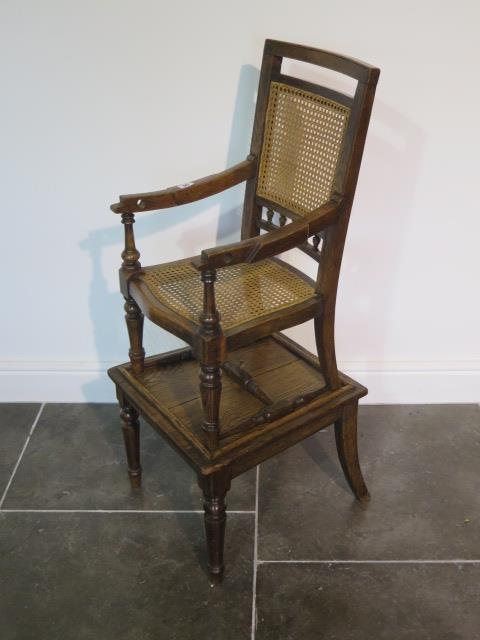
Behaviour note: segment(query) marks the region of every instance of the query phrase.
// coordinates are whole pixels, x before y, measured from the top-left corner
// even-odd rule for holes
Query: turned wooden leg
[[[128,464],[128,472],[132,488],[140,488],[141,484],[140,450],[139,431],[139,423],[137,410],[126,404],[121,409],[120,415],[122,420],[122,428]]]
[[[137,304],[132,298],[127,298],[124,307],[126,313],[125,318],[127,326],[130,343],[129,356],[132,368],[134,374],[139,374],[143,372],[144,366],[145,352],[143,346],[143,332],[144,316]]]
[[[215,270],[207,270],[201,272],[201,279],[204,285],[204,293],[203,310],[199,317],[200,325],[199,335],[200,385],[200,391],[204,417],[202,428],[205,434],[206,443],[209,450],[215,450],[218,446],[220,431],[219,411],[222,387],[221,380],[221,365],[225,357],[225,340],[220,323],[220,317],[216,307],[214,285],[216,278]]]
[[[208,567],[210,580],[213,584],[217,584],[222,581],[224,572],[224,542],[226,523],[226,510],[225,497],[231,483],[227,482],[214,476],[210,476],[205,478],[199,477],[199,483],[204,493],[204,509],[205,513],[204,518],[208,558]]]
[[[351,488],[354,495],[359,501],[368,501],[370,497],[368,490],[364,481],[359,462],[357,438],[357,424],[358,402],[354,402],[347,405],[343,411],[343,417],[335,422],[335,433],[337,450],[341,465],[348,483]]]
[[[323,374],[326,382],[330,389],[336,389],[340,387],[340,381],[338,373],[335,350],[334,335],[334,317],[329,319],[328,315],[323,314],[314,318],[314,328],[317,351]]]
[[[214,450],[218,446],[219,432],[219,419],[220,401],[222,388],[221,377],[221,370],[219,366],[207,366],[202,363],[200,369],[200,392],[204,415],[204,419],[202,424],[202,428],[205,433],[207,445],[210,450]]]

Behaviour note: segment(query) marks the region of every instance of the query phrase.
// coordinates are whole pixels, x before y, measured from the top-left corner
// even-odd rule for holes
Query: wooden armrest
[[[303,218],[260,236],[249,238],[239,242],[204,250],[199,257],[193,259],[192,264],[197,270],[202,271],[210,270],[241,263],[251,263],[286,251],[306,241],[309,236],[318,233],[332,223],[339,213],[341,203],[332,201],[320,207]]]
[[[309,236],[320,233],[322,231],[336,220],[340,213],[345,203],[343,199],[340,198],[335,200],[331,200],[310,213],[304,216],[304,220],[308,222],[309,226]]]
[[[175,186],[159,191],[126,195],[121,195],[118,203],[112,204],[110,208],[115,213],[135,213],[139,212],[173,207],[193,202],[218,193],[249,179],[255,175],[256,167],[256,159],[250,156],[245,160],[226,170],[203,178],[198,180]]]
[[[195,268],[201,271],[219,268],[241,263],[250,263],[279,254],[305,241],[308,237],[308,223],[300,219],[279,229],[265,234],[227,245],[204,250],[199,257],[193,259],[192,263]]]

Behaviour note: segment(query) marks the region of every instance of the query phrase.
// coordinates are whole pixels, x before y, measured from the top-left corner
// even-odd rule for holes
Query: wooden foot
[[[128,472],[132,488],[140,488],[141,484],[140,448],[139,433],[139,423],[137,411],[132,407],[128,405],[124,405],[121,410],[120,414],[122,421],[122,428],[128,464]]]
[[[222,582],[224,573],[224,542],[226,523],[226,511],[225,496],[230,486],[229,482],[210,476],[206,478],[199,478],[199,484],[203,490],[204,498],[204,508],[205,514],[204,519],[207,545],[209,577],[212,584],[218,584]]]
[[[335,423],[335,433],[337,450],[340,462],[347,481],[353,493],[357,500],[364,502],[369,500],[370,496],[363,477],[359,463],[357,437],[357,424],[358,402],[348,404],[344,409],[342,418]]]

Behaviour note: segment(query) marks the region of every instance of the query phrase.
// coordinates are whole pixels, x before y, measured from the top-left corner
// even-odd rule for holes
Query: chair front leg
[[[218,446],[220,431],[219,411],[222,387],[221,380],[221,366],[224,359],[225,341],[220,322],[220,318],[216,308],[215,299],[214,284],[216,277],[215,271],[203,271],[201,277],[204,284],[204,300],[203,311],[200,317],[200,329],[198,337],[198,354],[200,362],[200,392],[204,416],[202,427],[206,437],[206,443],[209,450],[214,450]]]
[[[221,393],[222,388],[221,379],[221,371],[220,366],[210,366],[202,363],[200,366],[200,388],[204,417],[202,428],[206,436],[208,449],[213,450],[218,446],[219,434],[219,416]]]
[[[134,299],[129,296],[128,282],[129,278],[140,270],[141,266],[139,260],[140,254],[135,245],[135,241],[133,229],[133,225],[135,221],[133,213],[122,213],[122,222],[124,226],[125,242],[125,247],[122,253],[123,262],[120,271],[120,286],[125,298],[125,318],[127,326],[130,344],[129,356],[134,374],[139,374],[143,372],[144,364],[145,352],[143,348],[143,332],[144,316]]]
[[[144,369],[145,351],[143,347],[143,335],[144,315],[133,298],[127,298],[124,306],[125,312],[125,317],[130,343],[129,356],[132,367],[133,374],[141,374]]]

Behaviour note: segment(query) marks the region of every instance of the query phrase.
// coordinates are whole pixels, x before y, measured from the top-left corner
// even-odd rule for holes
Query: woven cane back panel
[[[314,289],[301,278],[286,268],[271,260],[267,259],[254,264],[242,264],[218,269],[215,288],[217,307],[220,313],[222,326],[227,329],[287,307],[297,304],[314,296]],[[203,286],[198,272],[187,260],[163,265],[145,271],[142,277],[155,297],[164,305],[197,324],[203,307]]]
[[[350,112],[348,107],[310,92],[273,81],[270,86],[270,91],[258,181],[257,195],[282,205],[294,212],[303,215],[309,213],[329,200]]]

